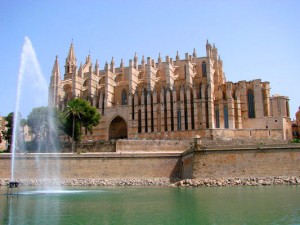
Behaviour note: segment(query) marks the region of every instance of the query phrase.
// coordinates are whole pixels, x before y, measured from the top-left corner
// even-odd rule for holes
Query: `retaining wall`
[[[285,176],[300,176],[300,148],[296,146],[294,147],[265,147],[253,148],[255,147],[247,148],[248,147],[227,149],[226,148],[220,149],[198,150],[194,152],[193,178],[214,178],[253,177]]]
[[[106,178],[176,178],[180,173],[180,166],[181,158],[180,154],[158,154],[154,155],[140,154],[131,155],[133,154],[82,154],[78,155],[74,154],[63,154],[56,155],[45,154],[36,159],[36,154],[18,155],[15,161],[16,172],[15,173],[15,178],[26,178],[31,179],[48,177],[42,173],[50,174],[50,178],[54,175],[60,174],[59,177],[63,179],[78,179],[95,178],[99,179]],[[0,154],[0,178],[10,178],[11,174],[10,170],[11,166],[10,154]]]

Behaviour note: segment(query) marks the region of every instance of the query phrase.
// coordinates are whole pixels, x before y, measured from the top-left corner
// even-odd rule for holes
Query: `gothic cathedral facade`
[[[62,111],[66,106],[68,101],[74,98],[82,98],[88,100],[90,104],[96,107],[101,114],[101,123],[93,129],[93,133],[84,136],[85,139],[104,140],[124,138],[133,139],[190,139],[197,135],[203,138],[212,139],[278,139],[286,140],[291,138],[291,123],[289,109],[289,98],[284,96],[270,96],[270,82],[263,82],[259,79],[248,81],[241,81],[234,83],[226,80],[223,70],[223,62],[220,58],[216,47],[207,42],[206,47],[206,55],[198,58],[195,48],[191,55],[186,53],[184,58],[180,59],[178,52],[174,60],[167,55],[164,60],[159,56],[156,62],[149,57],[145,59],[143,55],[140,64],[136,53],[133,59],[129,60],[129,65],[125,66],[122,59],[119,67],[116,67],[113,57],[110,63],[105,63],[104,70],[100,70],[98,60],[93,67],[90,55],[88,55],[84,64],[80,64],[78,69],[73,43],[71,45],[66,59],[63,77],[61,75],[57,56],[54,64],[49,89],[49,106],[57,107]]]

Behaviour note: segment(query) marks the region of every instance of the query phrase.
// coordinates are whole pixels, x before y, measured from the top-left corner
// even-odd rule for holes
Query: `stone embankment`
[[[266,177],[258,178],[254,177],[248,178],[230,178],[222,179],[224,178],[212,179],[207,178],[199,179],[189,179],[181,180],[171,184],[170,186],[177,187],[211,187],[232,186],[257,186],[278,185],[300,185],[300,177],[296,177],[292,176],[293,177]]]
[[[171,184],[171,180],[167,178],[159,178],[153,179],[155,178],[147,179],[129,179],[125,178],[127,179],[62,179],[58,180],[44,179],[20,179],[15,181],[17,181],[23,186],[168,186]],[[0,179],[0,186],[4,186],[8,184],[9,183],[9,179]]]
[[[185,187],[205,187],[240,186],[256,186],[279,185],[300,185],[300,177],[269,177],[257,178],[253,177],[249,178],[222,178],[212,179],[208,178],[198,179],[193,179],[177,180],[165,178],[159,178],[139,179],[135,178],[131,179],[128,178],[124,179],[63,179],[59,180],[41,179],[21,179],[16,181],[20,182],[20,185],[27,186],[93,186],[144,186]],[[9,183],[9,179],[0,179],[0,186],[5,186]]]

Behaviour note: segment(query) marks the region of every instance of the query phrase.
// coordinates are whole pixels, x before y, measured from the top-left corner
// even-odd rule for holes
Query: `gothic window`
[[[215,107],[215,116],[216,128],[220,128],[220,118],[219,111],[219,107],[217,104]]]
[[[132,99],[132,120],[136,119],[135,118],[135,114],[134,103],[135,105],[134,100],[134,96]]]
[[[251,118],[255,118],[255,111],[254,100],[254,96],[252,90],[248,90],[247,96],[248,102],[248,117]]]
[[[148,90],[144,89],[144,101],[145,109],[144,113],[145,123],[145,132],[148,132],[148,118],[147,103],[148,105],[147,100],[147,91]]]
[[[184,120],[185,124],[185,128],[183,129],[188,130],[188,117],[187,102],[187,97],[185,93],[184,98],[185,96],[184,107],[184,116],[185,122]]]
[[[190,99],[191,105],[191,129],[195,129],[195,125],[194,110],[194,98],[192,90],[191,92],[191,101]]]
[[[123,105],[127,105],[127,94],[125,89],[123,89],[121,97],[121,104]]]
[[[165,131],[168,131],[167,120],[167,103],[166,94],[166,90],[167,89],[163,88],[164,96],[164,121]]]
[[[228,117],[228,108],[226,104],[224,107],[224,126],[225,128],[229,128]]]
[[[180,130],[181,130],[181,111],[180,106],[177,110],[177,129]]]
[[[154,118],[153,103],[153,98],[151,95],[151,132],[154,132]]]
[[[207,75],[206,63],[204,62],[202,62],[202,73],[203,77],[206,77]]]
[[[142,129],[141,124],[141,110],[139,110],[138,113],[138,133],[141,133]]]

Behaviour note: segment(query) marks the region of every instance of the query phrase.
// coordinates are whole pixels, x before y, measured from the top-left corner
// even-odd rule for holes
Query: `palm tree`
[[[75,120],[77,116],[80,120],[80,115],[81,117],[84,113],[84,111],[81,104],[80,104],[81,102],[76,99],[75,99],[71,101],[70,101],[67,106],[65,112],[65,116],[67,117],[72,116],[73,121],[72,128],[72,153],[74,153],[74,146],[75,142],[74,138],[75,124]]]

